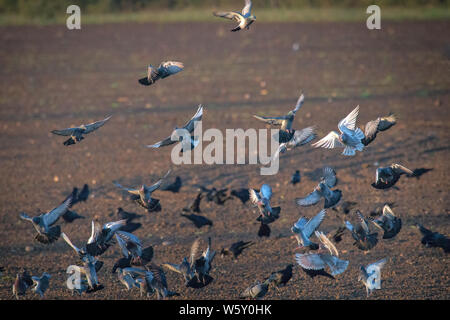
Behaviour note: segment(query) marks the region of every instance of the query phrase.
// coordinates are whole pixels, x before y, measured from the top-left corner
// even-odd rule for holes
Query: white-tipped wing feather
[[[317,148],[317,147],[321,147],[331,149],[337,147],[344,147],[344,146],[339,140],[339,136],[335,131],[331,131],[328,135],[323,138],[312,145],[313,146]]]
[[[359,104],[354,110],[349,113],[346,117],[339,122],[338,127],[341,131],[342,133],[342,127],[345,127],[351,130],[355,130],[356,125],[356,121],[359,111]]]

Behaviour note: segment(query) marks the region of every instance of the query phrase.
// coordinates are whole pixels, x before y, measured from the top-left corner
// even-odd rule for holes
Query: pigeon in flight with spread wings
[[[148,67],[147,77],[142,78],[137,81],[141,84],[145,86],[149,86],[155,83],[158,79],[163,79],[171,75],[178,73],[184,69],[183,63],[174,61],[165,61],[160,64],[158,68],[153,67],[151,64]]]
[[[123,231],[117,231],[115,234],[118,243],[124,257],[130,260],[131,265],[141,266],[145,266],[153,257],[153,249],[152,245],[144,249],[143,250],[142,244],[138,237],[133,234]]]
[[[114,182],[115,185],[123,190],[124,190],[131,194],[132,200],[136,201],[139,205],[146,209],[150,212],[153,211],[157,211],[160,204],[158,199],[152,198],[151,196],[153,192],[160,188],[161,185],[165,178],[170,174],[171,170],[168,171],[164,176],[151,186],[147,186],[144,184],[138,189],[128,188],[123,186],[117,182]]]
[[[34,217],[30,217],[25,213],[21,212],[20,217],[22,219],[31,222],[37,232],[35,239],[40,242],[46,244],[52,243],[58,239],[61,233],[61,229],[59,225],[57,226],[52,226],[57,222],[60,217],[66,213],[71,205],[73,198],[71,194],[70,196],[57,207],[46,213]]]
[[[312,145],[317,148],[317,147],[321,147],[325,148],[330,149],[337,147],[343,147],[344,149],[343,154],[347,156],[352,156],[356,154],[356,150],[363,151],[364,145],[361,141],[365,138],[364,134],[361,129],[356,127],[356,121],[359,111],[359,105],[353,111],[349,113],[346,117],[339,122],[338,127],[340,134],[334,131],[332,131],[326,136]]]
[[[276,220],[279,216],[281,209],[280,207],[271,207],[270,202],[272,195],[272,191],[271,187],[267,184],[262,184],[260,192],[256,192],[255,190],[250,188],[249,191],[250,199],[253,205],[258,207],[260,214],[257,220],[267,224]]]
[[[378,261],[367,266],[360,266],[360,274],[357,280],[364,283],[366,290],[367,298],[371,294],[373,290],[377,289],[381,289],[381,270],[387,262],[386,258]]]
[[[152,145],[148,145],[145,147],[152,148],[158,148],[174,144],[180,141],[182,144],[182,151],[191,150],[197,146],[199,142],[198,137],[191,136],[199,121],[203,120],[202,119],[203,113],[203,108],[200,104],[196,113],[184,126],[180,128],[176,127],[170,136],[161,141],[158,142]],[[186,130],[191,134],[189,144],[190,144],[188,149],[186,146],[187,141],[183,141],[183,135],[177,129],[182,129]]]
[[[373,221],[375,226],[379,228],[384,231],[383,239],[389,239],[394,237],[400,232],[402,225],[402,220],[396,216],[390,207],[386,204],[383,208],[383,212],[381,216],[374,220]]]
[[[57,135],[66,136],[70,136],[70,138],[62,143],[67,146],[77,143],[84,139],[83,135],[88,134],[96,130],[104,125],[112,116],[108,116],[108,117],[102,120],[91,123],[85,125],[83,124],[79,126],[60,130],[54,130],[50,132]]]
[[[395,185],[399,179],[401,175],[406,174],[412,176],[414,175],[414,172],[407,168],[401,165],[397,164],[393,164],[389,166],[377,168],[376,171],[375,183],[370,184],[377,189],[387,189]]]
[[[396,124],[396,116],[393,114],[389,114],[388,116],[384,117],[379,117],[375,120],[370,121],[365,125],[364,134],[365,137],[360,141],[366,146],[372,142],[376,137],[378,133],[379,132],[387,130]]]
[[[368,222],[363,216],[359,210],[357,210],[356,213],[358,217],[359,221],[358,225],[356,227],[352,225],[349,221],[344,221],[347,228],[352,234],[353,239],[355,240],[354,245],[361,250],[366,251],[372,249],[378,242],[378,238],[377,240],[378,233],[372,233],[369,227]]]
[[[292,233],[294,233],[296,239],[298,243],[298,248],[304,247],[308,247],[313,250],[317,250],[319,247],[318,245],[310,241],[311,236],[320,225],[325,217],[326,213],[326,209],[322,209],[317,215],[312,218],[308,220],[307,218],[303,217],[299,218],[299,220],[295,223],[291,229]]]
[[[242,29],[246,29],[248,30],[250,25],[256,20],[256,16],[252,15],[251,13],[252,5],[252,1],[250,0],[245,0],[245,5],[241,12],[242,13],[236,12],[213,12],[213,15],[219,17],[226,18],[231,20],[235,20],[240,24],[231,30],[233,33]]]
[[[325,167],[323,170],[323,176],[317,187],[309,195],[304,198],[297,198],[296,203],[300,206],[309,206],[317,204],[321,200],[322,196],[325,199],[324,206],[325,209],[335,206],[340,200],[342,196],[342,192],[338,189],[334,190],[330,190],[337,184],[336,172],[330,167]]]
[[[319,251],[315,253],[310,252],[302,254],[299,253],[295,254],[295,259],[298,264],[304,269],[309,270],[324,270],[328,266],[331,271],[331,275],[334,276],[339,274],[345,271],[350,261],[342,260],[338,258],[339,254],[336,248],[332,243],[323,233],[316,231],[315,234],[320,241]]]
[[[33,282],[34,286],[31,290],[36,293],[43,297],[46,290],[48,289],[49,285],[49,280],[51,277],[50,273],[44,272],[41,277],[33,276],[31,278]]]

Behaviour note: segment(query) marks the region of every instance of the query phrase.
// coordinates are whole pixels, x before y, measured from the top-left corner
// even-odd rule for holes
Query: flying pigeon
[[[328,135],[312,145],[312,146],[316,147],[321,147],[331,149],[337,147],[343,147],[344,149],[343,154],[347,156],[352,156],[356,154],[356,150],[363,151],[364,145],[361,141],[365,137],[363,132],[358,128],[356,128],[356,121],[359,111],[359,105],[353,111],[349,113],[346,117],[339,122],[338,127],[340,134],[336,133],[335,131],[331,131]]]
[[[155,83],[158,79],[163,79],[171,75],[178,73],[184,69],[183,63],[174,61],[165,61],[160,64],[158,68],[153,67],[151,64],[148,67],[147,73],[147,77],[142,78],[137,81],[141,84],[145,86],[149,86]]]
[[[345,222],[347,228],[352,234],[353,239],[355,240],[354,245],[358,248],[364,251],[367,251],[371,249],[376,245],[378,241],[377,237],[379,233],[371,233],[367,220],[363,216],[359,210],[357,210],[356,213],[359,219],[359,224],[355,227],[348,221]]]
[[[138,237],[130,233],[123,231],[118,231],[114,234],[122,251],[124,257],[129,258],[132,265],[140,266],[144,266],[152,260],[153,256],[153,249],[152,245],[142,250],[142,244]]]
[[[360,274],[358,280],[364,283],[366,290],[367,298],[373,290],[377,289],[381,289],[381,270],[387,261],[387,259],[383,259],[367,266],[360,266]]]
[[[208,241],[208,245],[201,255],[201,256],[195,259],[193,265],[194,273],[200,283],[205,284],[209,275],[209,273],[212,267],[212,262],[215,256],[216,252],[211,249],[211,239],[209,236]],[[197,238],[193,245],[193,249],[194,257],[197,257],[200,252],[199,250],[200,242],[200,238]]]
[[[293,266],[294,265],[290,264],[283,269],[272,273],[267,280],[271,283],[275,285],[276,287],[285,286],[288,281],[292,278],[292,270]]]
[[[20,214],[20,218],[24,220],[28,221],[32,223],[37,232],[35,239],[36,240],[42,243],[47,244],[51,243],[57,240],[61,234],[61,230],[60,226],[52,226],[57,222],[60,217],[66,213],[71,204],[72,200],[72,194],[57,207],[48,212],[32,218],[27,215],[28,214],[22,213]]]
[[[300,130],[295,130],[290,140],[286,142],[281,143],[278,148],[272,156],[272,161],[279,157],[279,155],[295,148],[306,144],[312,141],[316,136],[315,131],[315,127],[311,126]]]
[[[309,220],[305,217],[301,217],[294,225],[291,229],[295,236],[297,240],[299,248],[304,247],[308,247],[313,250],[317,250],[319,247],[318,245],[310,241],[309,239],[315,230],[319,227],[323,220],[326,214],[326,210],[323,209],[315,216]]]
[[[255,16],[251,14],[252,4],[251,0],[245,0],[245,5],[241,12],[242,13],[236,12],[213,12],[213,15],[219,17],[228,18],[226,19],[234,20],[240,24],[231,30],[233,33],[242,29],[246,29],[248,30],[250,25],[256,20],[256,16]]]
[[[254,298],[259,299],[265,296],[268,291],[270,282],[271,281],[267,280],[262,283],[258,281],[253,285],[247,288],[241,293],[240,297],[241,299],[250,298]]]
[[[303,207],[314,205],[320,201],[322,197],[325,199],[324,206],[325,209],[335,206],[340,200],[342,196],[342,192],[338,189],[332,191],[331,188],[335,187],[337,183],[336,173],[333,169],[329,167],[325,167],[323,170],[323,176],[317,187],[309,195],[304,198],[297,198],[296,203],[300,206],[305,206]]]
[[[261,187],[260,192],[257,192],[253,189],[249,189],[250,199],[253,205],[258,207],[260,214],[260,219],[263,223],[267,224],[271,222],[279,216],[281,209],[280,207],[271,207],[270,202],[272,195],[272,191],[271,187],[267,184],[263,184]],[[265,221],[264,217],[265,218],[269,218],[269,221]]]
[[[26,270],[23,270],[22,273],[18,273],[16,277],[15,281],[13,285],[13,295],[17,298],[15,299],[19,299],[19,296],[22,296],[26,294],[27,289],[33,285],[33,281],[31,277]]]
[[[118,183],[114,182],[115,185],[123,190],[127,191],[131,195],[132,199],[149,212],[156,211],[160,210],[160,204],[159,199],[155,199],[151,197],[152,193],[158,189],[159,189],[161,185],[164,180],[169,174],[172,170],[168,170],[168,172],[159,180],[151,186],[147,186],[144,184],[138,189],[128,188],[124,187]]]
[[[246,242],[241,240],[242,241],[235,242],[228,248],[222,248],[221,253],[220,251],[221,257],[223,257],[228,255],[232,255],[235,260],[243,251],[245,249],[249,247],[254,244],[251,240]]]
[[[376,176],[375,183],[372,183],[372,187],[379,189],[386,189],[391,187],[396,184],[402,174],[413,175],[413,171],[401,165],[397,164],[393,164],[388,167],[381,167],[376,169]]]
[[[323,270],[327,267],[330,269],[332,277],[345,271],[349,263],[349,261],[338,259],[338,252],[335,246],[328,239],[324,234],[316,231],[315,233],[317,237],[321,242],[319,250],[317,253],[312,253],[310,252],[302,254],[299,253],[295,254],[295,259],[298,264],[304,269],[309,270]],[[328,252],[325,250],[327,248]]]
[[[34,286],[31,290],[41,296],[41,298],[43,297],[46,290],[48,289],[49,285],[49,280],[51,277],[51,275],[45,272],[44,272],[41,277],[33,276],[31,278],[33,282]]]
[[[121,283],[125,286],[127,291],[128,291],[134,287],[140,288],[140,286],[139,282],[135,279],[132,277],[133,272],[132,270],[136,268],[127,268],[123,269],[119,268],[117,269],[118,273],[118,278]]]
[[[299,170],[296,170],[294,174],[292,175],[291,180],[291,184],[296,185],[294,184],[300,183],[301,179],[300,172]]]
[[[126,273],[133,277],[133,278],[140,277],[141,280],[138,280],[139,286],[141,290],[141,297],[144,292],[148,297],[151,293],[156,292],[158,300],[162,298],[165,298],[174,294],[168,290],[167,285],[166,277],[164,271],[157,265],[152,263],[144,269],[136,268],[130,268],[124,269]]]
[[[84,124],[77,127],[70,128],[59,130],[54,130],[50,132],[57,135],[65,136],[69,136],[71,137],[62,144],[68,146],[76,143],[84,139],[83,135],[88,134],[96,130],[105,124],[111,117],[110,116],[102,120],[93,123],[85,125]]]
[[[400,218],[396,217],[394,213],[387,203],[383,208],[383,214],[379,217],[373,221],[375,226],[379,228],[384,231],[383,239],[389,239],[395,237],[399,233],[402,226],[402,221]]]
[[[176,127],[170,136],[161,141],[158,142],[152,145],[148,145],[145,147],[152,148],[157,148],[166,146],[174,144],[182,140],[182,151],[186,151],[190,149],[191,150],[197,146],[199,142],[198,138],[192,137],[191,135],[190,141],[190,146],[187,150],[183,140],[183,136],[178,136],[177,129],[182,129],[186,130],[191,134],[194,132],[196,126],[197,126],[198,122],[202,120],[203,112],[203,108],[200,104],[196,113],[183,127],[179,128]]]
[[[384,117],[380,117],[375,120],[369,121],[365,126],[364,134],[364,138],[360,141],[362,142],[364,146],[366,146],[372,142],[376,137],[378,133],[379,132],[384,131],[390,128],[396,124],[396,116],[393,114],[389,114],[388,116]]]
[[[440,234],[440,233],[429,230],[419,224],[416,224],[423,236],[421,243],[427,247],[441,247],[446,253],[450,252],[450,239],[444,235]]]
[[[99,265],[92,260],[83,262],[83,266],[73,265],[69,266],[70,269],[73,270],[72,273],[77,273],[80,277],[84,276],[85,279],[80,278],[80,282],[87,281],[88,288],[86,290],[87,293],[94,292],[103,289],[103,285],[100,284],[98,278],[97,273],[99,270]]]

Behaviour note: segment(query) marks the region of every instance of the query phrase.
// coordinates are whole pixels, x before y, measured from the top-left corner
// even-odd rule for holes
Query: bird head
[[[38,216],[32,218],[33,223],[38,224],[41,222],[41,218]]]

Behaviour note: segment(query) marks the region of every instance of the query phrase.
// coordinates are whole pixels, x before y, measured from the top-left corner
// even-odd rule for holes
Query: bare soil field
[[[364,215],[385,202],[395,202],[394,211],[403,221],[402,231],[393,239],[381,240],[367,255],[355,247],[349,232],[337,246],[341,258],[350,261],[348,269],[334,280],[324,277],[311,278],[298,267],[294,268],[293,277],[284,288],[269,291],[263,299],[366,299],[365,287],[357,280],[360,266],[387,257],[389,261],[382,272],[382,289],[373,293],[368,299],[450,299],[449,257],[439,248],[426,248],[420,243],[421,235],[413,225],[418,222],[435,231],[450,235],[449,163],[450,151],[450,22],[383,22],[381,30],[370,31],[361,23],[254,23],[249,31],[231,33],[232,24],[220,23],[128,24],[83,25],[80,31],[68,31],[64,25],[39,27],[0,27],[0,138],[0,267],[4,268],[0,278],[0,299],[13,299],[11,288],[16,274],[24,267],[33,275],[49,272],[52,276],[45,299],[81,299],[66,288],[67,266],[80,262],[73,250],[61,239],[48,246],[34,241],[34,230],[30,223],[19,219],[20,211],[33,215],[57,206],[76,187],[89,184],[90,198],[72,209],[86,218],[69,223],[57,222],[75,244],[82,245],[90,235],[92,218],[103,223],[119,219],[115,213],[118,207],[143,215],[137,221],[143,225],[134,232],[146,246],[153,245],[155,263],[180,263],[196,237],[210,238],[217,253],[211,274],[214,279],[208,286],[198,289],[184,287],[181,275],[166,271],[169,289],[181,294],[171,299],[237,299],[245,287],[294,262],[296,242],[289,228],[302,215],[311,217],[320,211],[321,205],[299,209],[293,199],[309,194],[316,185],[324,165],[336,170],[344,201],[354,201]],[[260,165],[173,165],[170,160],[171,148],[151,149],[143,147],[165,138],[174,127],[184,124],[195,112],[199,103],[204,105],[203,129],[267,128],[251,115],[283,115],[293,108],[301,90],[307,99],[295,118],[294,129],[317,125],[319,138],[336,128],[338,121],[360,104],[358,126],[393,111],[398,117],[398,123],[354,157],[344,157],[339,150],[314,149],[309,144],[282,155],[278,175],[260,176]],[[257,209],[234,198],[221,206],[202,200],[200,213],[212,221],[214,225],[197,228],[179,214],[195,197],[199,186],[234,189],[259,187],[268,182],[273,188],[272,204],[282,207],[280,218],[271,225],[271,237],[258,238]],[[165,184],[180,176],[184,184],[178,194],[159,190],[153,195],[161,201],[162,211],[149,213],[126,198],[112,181],[128,186],[153,183],[170,168],[172,172]],[[127,292],[111,271],[114,261],[122,255],[117,244],[99,258],[105,263],[98,276],[105,289],[80,297],[84,299],[140,299],[138,290]],[[402,177],[394,189],[380,190],[372,188],[376,167],[399,163],[413,169],[432,169],[418,178]],[[106,125],[75,146],[63,146],[64,137],[53,135],[50,131],[102,119],[109,115],[113,116]],[[146,87],[139,85],[137,79],[146,75],[146,64],[158,65],[163,60],[184,61],[185,71]],[[219,256],[220,248],[239,240],[256,242],[236,259]],[[320,229],[332,233],[345,219],[357,221],[353,211],[347,215],[330,210]],[[294,187],[288,182],[295,170],[300,170],[302,181]],[[29,291],[25,299],[39,299]]]

